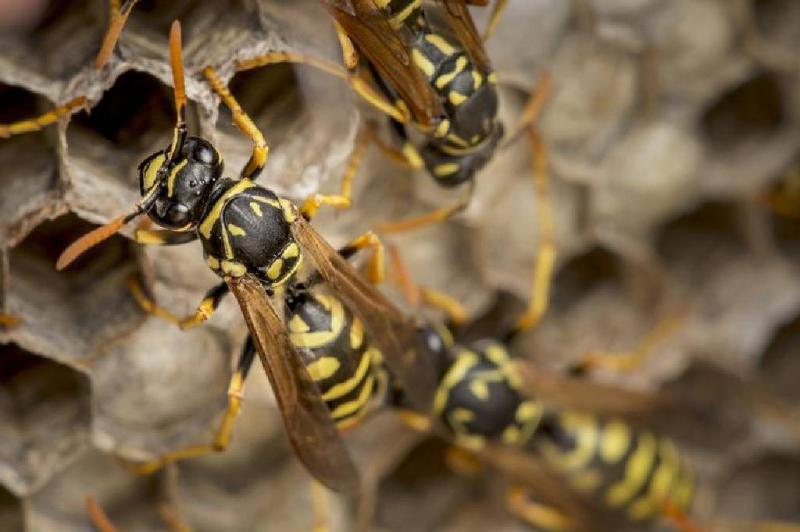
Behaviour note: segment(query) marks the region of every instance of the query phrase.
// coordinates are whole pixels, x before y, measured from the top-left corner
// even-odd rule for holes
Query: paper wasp
[[[403,144],[400,150],[378,139],[371,123],[365,126],[370,134],[358,137],[362,144],[355,150],[364,149],[371,138],[394,160],[413,169],[425,169],[440,186],[451,187],[468,184],[465,196],[458,203],[421,216],[395,222],[382,223],[379,227],[382,232],[406,230],[449,218],[467,207],[473,190],[475,174],[491,159],[503,135],[503,126],[497,119],[498,102],[495,75],[482,44],[497,24],[506,2],[496,1],[485,37],[479,35],[468,9],[468,4],[487,5],[487,0],[436,0],[435,6],[416,0],[320,0],[333,18],[346,70],[306,54],[275,52],[239,61],[236,68],[243,70],[281,62],[304,63],[345,79],[357,93],[373,106],[389,116],[391,129]],[[519,128],[524,129],[535,119],[541,104],[539,99],[532,98],[525,110]],[[411,123],[424,139],[420,146],[411,141],[406,125]],[[352,174],[358,170],[354,164],[348,171]]]
[[[223,157],[207,140],[187,135],[180,24],[175,21],[170,32],[170,62],[172,67],[177,120],[170,146],[148,157],[139,167],[141,199],[132,212],[90,232],[68,246],[55,265],[62,270],[85,251],[119,231],[125,224],[145,214],[165,230],[137,230],[135,240],[141,244],[174,245],[200,239],[208,266],[224,280],[210,290],[194,315],[181,323],[185,328],[206,320],[227,293],[234,293],[250,331],[230,387],[231,405],[216,446],[223,446],[240,401],[246,372],[258,352],[275,392],[290,440],[300,460],[319,481],[334,490],[352,492],[357,489],[358,475],[316,384],[267,296],[287,290],[304,257],[311,257],[318,275],[359,319],[381,353],[384,361],[418,407],[426,410],[431,400],[433,371],[413,355],[417,337],[413,322],[403,315],[348,264],[307,222],[321,205],[338,205],[338,196],[313,195],[299,208],[253,181],[266,164],[268,148],[263,136],[210,67],[203,70],[208,82],[232,112],[236,124],[254,143],[252,154],[239,179],[223,178]],[[375,246],[375,238],[369,233],[355,239],[346,250]],[[208,448],[185,450],[184,456],[207,452]]]

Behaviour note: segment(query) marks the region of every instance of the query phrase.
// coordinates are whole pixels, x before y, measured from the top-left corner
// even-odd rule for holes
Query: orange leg
[[[15,135],[37,131],[56,122],[62,117],[71,114],[77,110],[86,106],[86,98],[83,96],[79,96],[61,106],[55,108],[40,116],[8,124],[0,124],[0,138],[6,138]]]

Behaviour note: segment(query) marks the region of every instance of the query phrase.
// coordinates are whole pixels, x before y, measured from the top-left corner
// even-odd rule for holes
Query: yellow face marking
[[[360,348],[363,342],[364,336],[363,326],[361,322],[358,318],[353,318],[350,328],[349,342],[352,349],[356,349]]]
[[[136,242],[141,244],[152,245],[161,245],[166,241],[165,234],[153,231],[137,230],[135,234],[136,234]]]
[[[442,89],[452,82],[464,69],[467,65],[467,59],[463,56],[458,58],[454,67],[450,72],[441,75],[436,79],[434,83],[437,88]]]
[[[483,77],[481,73],[475,70],[472,70],[473,84],[473,90],[477,91],[479,89],[483,82]]]
[[[428,78],[432,77],[435,73],[435,65],[417,49],[412,49],[412,59],[414,63]]]
[[[293,242],[286,246],[286,247],[282,253],[282,257],[285,259],[291,259],[297,257],[299,254],[299,246]]]
[[[647,480],[655,458],[657,445],[656,439],[652,434],[645,432],[639,435],[637,447],[628,460],[625,467],[624,478],[609,488],[606,497],[607,502],[610,506],[618,507],[628,502],[641,488]]]
[[[295,314],[288,322],[288,328],[291,333],[306,333],[310,331],[310,327],[303,319],[299,314]]]
[[[222,271],[227,275],[234,277],[240,277],[244,275],[247,271],[246,267],[242,264],[234,261],[224,260],[221,263]]]
[[[603,461],[608,464],[616,464],[627,453],[631,440],[631,430],[627,425],[619,421],[610,421],[604,428],[600,443],[600,456]]]
[[[231,234],[235,236],[246,236],[246,234],[245,230],[235,224],[229,223],[228,225],[227,223],[227,228],[230,233]]]
[[[318,382],[329,378],[337,372],[340,366],[340,361],[334,357],[320,357],[320,358],[310,363],[306,367],[309,374],[315,382]]]
[[[218,270],[220,267],[220,262],[218,258],[214,256],[210,255],[206,256],[206,261],[209,267],[213,270]]]
[[[274,280],[278,279],[283,271],[283,267],[284,263],[283,259],[277,258],[271,264],[266,271],[267,275],[270,280]]]
[[[372,393],[375,382],[374,376],[370,375],[365,382],[357,398],[336,407],[331,413],[331,414],[334,419],[344,417],[353,413],[361,409],[365,405],[372,395]]]
[[[458,355],[456,362],[451,365],[436,391],[434,399],[434,412],[440,415],[446,405],[448,396],[450,391],[457,383],[461,381],[469,370],[478,363],[478,355],[473,352],[466,350],[461,350]]]
[[[433,171],[434,175],[441,177],[449,175],[456,173],[459,169],[459,165],[456,163],[444,163],[434,166]]]
[[[548,452],[556,461],[561,468],[571,470],[579,469],[586,466],[593,457],[597,442],[598,433],[595,419],[590,416],[573,412],[565,412],[561,417],[561,422],[565,429],[571,433],[575,441],[574,449],[564,452],[559,452],[554,447],[550,447]]]
[[[258,203],[253,201],[249,203],[249,205],[251,209],[258,217],[262,217],[263,213],[259,204]]]
[[[364,379],[371,366],[371,357],[365,351],[362,355],[355,373],[349,378],[333,386],[322,395],[323,400],[328,401],[334,400],[344,396],[356,388]]]
[[[144,174],[143,187],[145,191],[150,190],[156,183],[159,168],[163,165],[166,159],[165,154],[162,153],[158,155],[150,161],[145,169]]]
[[[188,163],[188,159],[184,159],[174,167],[170,173],[168,177],[167,184],[167,193],[168,197],[172,197],[174,192],[174,184],[178,174]]]
[[[248,179],[243,179],[229,188],[214,204],[211,210],[199,227],[199,232],[207,239],[211,237],[212,230],[214,225],[219,218],[224,207],[229,199],[248,189],[257,185]]]

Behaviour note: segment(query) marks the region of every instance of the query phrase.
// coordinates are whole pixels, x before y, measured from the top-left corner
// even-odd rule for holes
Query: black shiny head
[[[478,145],[473,148],[466,149],[452,147],[451,145],[431,142],[422,147],[420,154],[429,173],[438,184],[443,187],[454,187],[471,181],[479,170],[483,168],[492,157],[504,132],[501,124],[497,123],[491,133]]]
[[[196,137],[188,137],[172,159],[167,161],[167,150],[155,153],[142,162],[139,167],[140,179],[140,193],[144,196],[155,194],[154,206],[148,211],[149,217],[160,226],[171,229],[189,230],[200,222],[213,185],[221,176],[223,169],[223,162],[220,154],[209,141]]]

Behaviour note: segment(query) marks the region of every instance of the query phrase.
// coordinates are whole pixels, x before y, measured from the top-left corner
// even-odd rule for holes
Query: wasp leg
[[[85,506],[91,522],[94,528],[100,532],[114,532],[118,531],[93,495],[87,495],[85,498]]]
[[[550,180],[548,155],[544,142],[535,124],[549,92],[549,78],[544,77],[526,107],[523,119],[531,148],[535,195],[537,200],[538,236],[536,258],[533,271],[529,306],[517,322],[511,334],[515,334],[534,327],[545,313],[549,304],[550,291],[557,252],[554,240],[554,222],[549,187]]]
[[[241,131],[253,141],[253,150],[250,158],[241,174],[242,178],[253,179],[258,176],[266,164],[269,148],[262,133],[252,120],[244,111],[214,70],[210,67],[206,67],[203,72],[212,88],[231,111],[236,125]]]
[[[0,327],[10,328],[17,327],[21,322],[20,318],[11,314],[0,313]]]
[[[150,474],[160,469],[170,463],[189,458],[198,457],[217,452],[223,452],[230,443],[233,428],[241,407],[244,395],[246,378],[255,358],[255,349],[252,339],[248,336],[243,348],[235,371],[230,381],[228,389],[228,406],[212,443],[208,444],[193,446],[168,453],[150,462],[135,464],[125,464],[134,474]]]
[[[330,499],[326,488],[316,480],[312,480],[310,484],[310,492],[313,516],[313,523],[312,530],[315,532],[327,532],[331,530]]]
[[[639,368],[654,350],[677,330],[686,318],[683,312],[673,312],[659,321],[642,339],[637,346],[628,351],[616,352],[597,350],[586,353],[572,369],[573,373],[582,374],[591,369],[602,368],[620,372],[633,371]]]
[[[476,454],[459,446],[451,445],[445,449],[445,462],[450,470],[463,477],[472,478],[477,476],[485,469],[483,463]]]
[[[162,307],[158,306],[156,302],[145,293],[134,275],[128,281],[129,290],[141,308],[146,312],[164,320],[177,325],[183,330],[187,330],[208,320],[216,310],[223,299],[229,292],[228,285],[224,282],[214,286],[208,291],[194,313],[181,317]]]
[[[326,205],[339,209],[350,208],[352,200],[352,183],[355,176],[359,169],[366,151],[370,142],[370,138],[373,133],[371,126],[366,125],[360,129],[355,141],[355,145],[349,160],[342,180],[339,194],[335,195],[326,195],[315,193],[306,198],[301,208],[301,212],[303,216],[310,220],[314,217],[321,206]]]
[[[574,522],[554,507],[537,502],[533,500],[528,489],[521,486],[513,486],[506,492],[506,503],[510,512],[523,521],[535,528],[550,531],[565,531],[574,529]]]
[[[237,61],[237,70],[247,70],[267,65],[285,63],[304,64],[312,67],[343,80],[365,101],[382,112],[403,123],[408,122],[410,117],[407,111],[401,109],[391,102],[363,77],[356,73],[352,73],[338,65],[305,53],[291,52],[272,52],[242,61]],[[341,44],[345,39],[347,49],[342,46],[342,53],[346,65],[358,65],[357,53],[350,40],[342,31],[336,30]]]
[[[369,231],[358,236],[345,246],[339,249],[339,254],[347,259],[362,249],[371,248],[372,252],[368,260],[367,267],[368,277],[369,281],[376,284],[381,283],[385,280],[386,271],[385,252],[383,244],[379,238],[375,233]]]
[[[99,70],[109,61],[118,40],[130,14],[134,6],[138,0],[126,0],[121,7],[119,0],[110,0],[109,7],[110,22],[95,60],[95,68]]]
[[[37,131],[56,122],[62,117],[71,114],[80,108],[84,108],[86,104],[86,96],[80,96],[71,100],[65,104],[55,108],[37,117],[32,118],[8,124],[0,124],[0,138],[6,138],[15,135]]]
[[[488,41],[493,35],[506,7],[508,0],[495,0],[490,17],[482,36],[484,42]]]
[[[425,214],[401,220],[381,222],[375,225],[375,230],[381,233],[388,234],[405,232],[414,230],[445,221],[466,209],[469,205],[474,189],[474,180],[472,180],[459,201],[451,206],[438,208]]]

